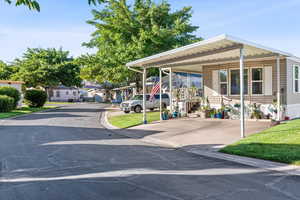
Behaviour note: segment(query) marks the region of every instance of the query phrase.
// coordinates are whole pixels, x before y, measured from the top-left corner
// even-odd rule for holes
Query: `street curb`
[[[162,146],[168,148],[179,148],[179,146],[173,143],[167,142],[148,136],[142,138],[134,136],[135,135],[130,134],[130,131],[126,129],[123,129],[116,127],[109,123],[108,118],[108,113],[109,111],[105,109],[104,112],[104,117],[101,117],[103,115],[100,115],[100,121],[101,125],[105,128],[111,131],[116,134],[128,137],[129,138],[138,139],[145,143],[157,145]]]
[[[166,142],[159,139],[153,138],[149,136],[142,138],[135,137],[127,133],[128,131],[125,129],[120,129],[112,125],[108,121],[108,112],[110,112],[105,109],[104,118],[100,119],[101,125],[115,133],[119,135],[124,135],[130,138],[139,139],[144,142],[170,148],[174,148],[180,150],[202,156],[210,157],[237,163],[254,167],[270,171],[275,171],[287,174],[292,175],[300,176],[300,167],[293,165],[275,162],[259,159],[228,154],[215,151],[210,151],[195,149],[190,149],[182,147],[173,143]],[[124,133],[117,133],[116,130],[122,131]]]
[[[293,165],[292,165],[281,163],[265,160],[241,156],[222,153],[220,152],[206,151],[194,149],[187,150],[182,148],[180,148],[187,152],[203,156],[205,156],[220,159],[245,165],[263,169],[270,171],[277,171],[283,173],[287,173],[285,174],[300,176],[300,167]]]

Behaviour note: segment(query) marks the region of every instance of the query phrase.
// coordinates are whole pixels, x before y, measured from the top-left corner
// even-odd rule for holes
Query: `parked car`
[[[143,109],[143,95],[134,95],[130,100],[122,102],[120,105],[121,110],[125,112],[126,113],[130,113],[128,112],[133,111],[136,113],[140,113]],[[153,100],[150,100],[150,96],[148,93],[146,96],[146,109],[148,109],[152,111],[156,108],[159,108],[160,106],[160,95],[158,94],[154,96]],[[165,108],[170,105],[169,104],[170,100],[169,99],[169,95],[167,94],[162,94],[162,107]]]

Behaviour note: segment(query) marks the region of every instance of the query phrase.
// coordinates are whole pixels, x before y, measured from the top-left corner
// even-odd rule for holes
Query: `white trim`
[[[245,46],[249,46],[260,49],[268,51],[285,56],[291,57],[295,57],[292,54],[278,50],[271,48],[252,42],[247,41],[230,35],[223,34],[218,36],[211,38],[198,42],[188,45],[174,49],[167,51],[154,55],[140,59],[130,62],[125,65],[128,67],[133,67],[141,63],[152,60],[153,59],[157,59],[161,57],[170,55],[188,50],[197,47],[217,42],[224,40],[228,40],[232,42],[242,44]]]
[[[293,57],[287,57],[287,60],[295,61],[296,62],[300,62],[300,58],[295,56],[291,56]]]
[[[300,117],[300,104],[288,104],[287,106],[286,104],[285,115],[291,119],[298,118]]]
[[[227,96],[240,96],[240,94],[231,94],[231,71],[234,70],[239,70],[239,68],[230,68],[229,71],[229,80],[228,78],[229,84],[229,92]],[[248,90],[246,95],[245,93],[244,96],[249,96],[250,93],[249,88],[249,73],[250,69],[249,71],[250,68],[248,67],[244,67],[244,70],[247,70],[248,74],[247,87]]]
[[[285,56],[295,57],[293,55],[287,52],[281,51],[273,48],[267,47],[263,45],[258,44],[253,42],[248,41],[237,37],[229,35],[225,35],[225,38],[228,40],[230,40],[234,42],[243,44],[248,46],[252,46],[256,48],[263,49],[261,50],[266,50],[271,52]]]
[[[264,89],[263,87],[264,96],[273,96],[273,66],[269,65],[270,66],[265,65],[267,66],[263,66],[264,76],[263,75],[264,81],[264,85],[263,83]],[[271,73],[269,78],[271,79],[269,80],[267,80],[268,74],[266,73],[266,69],[270,69]],[[267,91],[271,93],[270,94],[266,92],[266,89],[270,89]],[[266,85],[270,85],[269,87]]]
[[[250,87],[251,95],[254,96],[264,96],[265,94],[264,88],[265,90],[264,84],[265,80],[264,79],[265,72],[264,71],[264,67],[251,67],[250,74],[251,79],[250,77],[249,81],[250,79]],[[262,69],[262,80],[253,80],[252,78],[252,73],[253,69]],[[261,83],[262,83],[262,94],[253,94],[253,88],[252,84],[256,82]]]
[[[300,92],[300,66],[297,64],[293,64],[293,79],[292,77],[293,85],[293,93],[295,94],[299,94]],[[298,77],[296,80],[295,75],[295,70],[297,66],[298,70]],[[295,91],[296,87],[295,86],[295,81],[298,80],[298,92]]]
[[[219,69],[219,92],[221,96],[228,96],[229,92],[229,86],[228,88],[229,82],[228,83],[229,78],[229,74],[228,69]],[[222,82],[221,80],[220,71],[225,71],[227,76],[226,78],[226,82]],[[227,89],[226,94],[221,94],[221,84],[225,84],[227,85]]]
[[[220,86],[219,82],[220,84],[219,78],[220,80],[219,74],[219,70],[213,70],[212,73],[212,84],[213,96],[220,96]]]

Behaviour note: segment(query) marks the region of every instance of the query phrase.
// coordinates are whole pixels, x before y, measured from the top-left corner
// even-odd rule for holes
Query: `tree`
[[[192,43],[202,39],[191,34],[199,28],[191,25],[190,21],[192,14],[191,7],[185,7],[172,13],[170,4],[165,1],[156,4],[153,0],[135,0],[132,6],[128,5],[126,0],[108,0],[103,4],[104,8],[97,10],[92,10],[93,20],[89,20],[87,23],[95,27],[96,31],[92,35],[92,40],[82,45],[92,48],[98,48],[96,55],[88,55],[81,57],[83,66],[81,73],[82,77],[89,80],[96,80],[100,82],[107,80],[114,83],[126,82],[134,81],[138,83],[141,77],[134,72],[130,71],[125,67],[125,63],[141,58]],[[150,71],[150,75],[157,74],[157,71]]]
[[[40,6],[38,2],[39,1],[33,0],[16,0],[15,2],[15,6],[25,5],[26,6],[31,10],[35,10],[40,11]],[[88,3],[91,4],[97,5],[95,4],[99,3],[99,4],[106,1],[104,0],[88,0]],[[12,3],[12,0],[3,0],[6,2],[10,4]]]
[[[17,72],[17,70],[14,66],[10,65],[7,64],[2,61],[0,61],[0,80],[9,80],[13,74]]]
[[[13,75],[12,79],[16,80],[20,80],[24,81],[27,87],[35,87],[39,86],[44,88],[57,86],[61,84],[68,86],[80,86],[82,81],[80,77],[80,66],[76,63],[72,57],[69,57],[69,52],[61,49],[58,50],[53,48],[45,49],[37,48],[31,49],[29,48],[24,54],[22,58],[15,60],[14,65],[18,68],[18,72]]]

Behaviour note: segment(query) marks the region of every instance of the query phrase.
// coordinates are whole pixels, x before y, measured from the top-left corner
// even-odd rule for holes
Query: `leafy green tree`
[[[28,7],[31,10],[35,10],[40,11],[40,6],[38,2],[39,1],[33,0],[16,0],[15,3],[16,6],[24,5]],[[104,0],[88,0],[89,5],[90,4],[92,4],[96,5],[97,3],[101,3],[106,1]],[[14,1],[11,0],[3,0],[6,2],[10,4]]]
[[[53,48],[45,49],[37,48],[31,49],[29,48],[24,54],[22,58],[15,60],[14,65],[18,68],[18,72],[13,75],[12,79],[16,80],[20,80],[24,81],[27,87],[35,87],[39,86],[44,88],[57,86],[61,84],[68,86],[80,86],[82,81],[80,77],[80,66],[74,62],[73,58],[69,56],[69,52],[61,49],[58,50]]]
[[[17,70],[14,66],[7,64],[2,61],[0,61],[0,80],[9,80],[13,74],[17,72]]]
[[[175,12],[171,11],[171,5],[165,1],[156,4],[154,0],[135,0],[132,6],[128,5],[127,0],[108,0],[103,3],[104,8],[97,10],[92,10],[93,20],[89,20],[87,23],[95,27],[96,31],[92,34],[92,38],[88,43],[82,44],[91,48],[97,48],[98,52],[94,55],[86,55],[81,57],[83,67],[81,71],[82,77],[89,80],[96,80],[101,83],[107,80],[114,83],[127,82],[134,81],[138,83],[141,79],[141,75],[137,75],[137,73],[130,71],[125,67],[125,63],[168,50],[195,42],[202,39],[197,37],[192,33],[199,28],[191,25],[190,21],[192,14],[191,7],[185,7]],[[150,71],[150,75],[156,74],[158,71]]]

